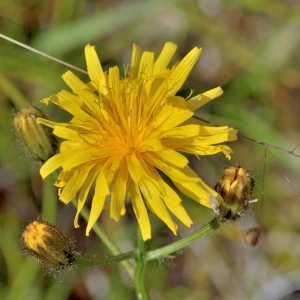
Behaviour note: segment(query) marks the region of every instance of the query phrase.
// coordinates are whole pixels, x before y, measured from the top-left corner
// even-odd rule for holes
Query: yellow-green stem
[[[145,243],[142,237],[138,223],[137,225],[136,242],[135,251],[137,255],[136,262],[135,278],[134,279],[135,289],[137,297],[138,300],[142,299],[143,300],[151,300],[150,297],[146,284],[145,279],[146,270],[147,262],[145,250]]]
[[[74,260],[76,261],[72,262],[72,266],[73,265],[85,267],[96,266],[102,266],[110,264],[112,264],[120,262],[124,262],[124,261],[129,259],[136,258],[137,256],[136,252],[132,251],[133,252],[129,252],[118,255],[105,257],[100,259],[96,259],[80,258]]]
[[[119,255],[123,253],[121,251],[117,246],[111,239],[103,230],[99,222],[96,222],[93,228],[94,231],[97,235],[103,242],[111,252],[114,255]],[[127,271],[130,277],[134,280],[135,269],[133,265],[128,261],[122,261],[121,263],[123,266]],[[88,208],[84,206],[81,211],[81,214],[86,221],[88,221],[90,213],[89,209]],[[73,198],[72,203],[77,209],[77,200]]]
[[[151,260],[166,256],[179,250],[184,248],[190,244],[203,237],[211,233],[217,229],[228,220],[226,219],[221,219],[219,217],[215,218],[206,225],[201,228],[195,232],[171,244],[152,251],[148,252],[146,257],[148,261]]]
[[[48,176],[43,182],[43,199],[42,203],[41,212],[42,219],[46,220],[48,222],[52,223],[56,223],[57,213],[58,203],[57,190],[53,185],[53,177],[55,176]]]

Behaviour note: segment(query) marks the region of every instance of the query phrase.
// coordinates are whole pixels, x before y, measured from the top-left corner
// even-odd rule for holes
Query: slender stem
[[[136,259],[136,266],[134,282],[135,286],[135,290],[137,295],[137,299],[148,300],[150,300],[150,296],[145,282],[145,278],[147,262],[145,252],[145,243],[142,237],[138,223],[137,225],[136,244],[135,251],[138,255]]]
[[[211,233],[217,229],[224,223],[228,220],[226,219],[221,219],[217,217],[218,218],[215,218],[206,225],[201,228],[195,232],[169,245],[148,252],[146,257],[148,261],[151,260],[166,256],[179,250],[189,245],[199,239]]]
[[[56,223],[57,213],[58,206],[57,191],[56,187],[53,185],[54,175],[52,175],[56,173],[52,173],[51,176],[47,177],[43,182],[43,198],[41,210],[41,215],[43,219],[51,223]]]
[[[26,45],[22,43],[8,37],[2,34],[0,34],[1,39],[2,38],[26,49],[36,53],[50,59],[64,65],[68,67],[76,70],[85,74],[87,74],[89,73],[85,71],[72,65],[65,62],[56,58],[46,54],[33,48]]]
[[[103,230],[99,222],[96,222],[94,226],[93,225],[93,229],[98,236],[103,242],[111,252],[114,255],[119,255],[123,253],[121,251],[117,246],[111,239]],[[121,263],[123,266],[127,271],[130,277],[134,280],[135,269],[134,267],[130,262],[126,261],[122,261]],[[81,214],[86,221],[88,221],[90,213],[89,209],[88,208],[84,206],[81,211]],[[72,203],[77,209],[77,203],[76,199],[72,199]]]
[[[263,210],[264,194],[264,187],[265,181],[266,165],[266,159],[267,151],[267,147],[265,146],[264,163],[263,173],[262,184],[262,196],[261,200],[260,217],[260,222],[262,225],[263,214]]]
[[[277,166],[287,181],[296,194],[299,199],[300,199],[300,196],[294,187],[291,183],[287,176],[285,174],[275,158],[273,154],[268,147],[267,145],[266,148],[270,153],[273,158],[273,159],[277,165]]]
[[[133,252],[129,252],[118,255],[107,257],[99,259],[93,259],[79,258],[73,261],[72,264],[72,265],[88,267],[93,266],[101,266],[105,265],[112,264],[124,261],[129,259],[136,258],[137,256],[136,252],[132,251]]]

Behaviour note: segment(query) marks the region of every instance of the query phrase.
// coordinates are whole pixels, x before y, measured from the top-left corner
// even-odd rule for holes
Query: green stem
[[[72,262],[72,265],[89,267],[92,266],[100,266],[117,263],[120,262],[134,258],[138,257],[137,256],[136,252],[132,251],[133,252],[129,252],[118,255],[107,257],[99,259],[91,259],[79,258]]]
[[[215,218],[206,225],[201,228],[195,232],[171,244],[157,249],[149,252],[147,253],[146,257],[148,261],[151,260],[166,256],[179,250],[189,245],[199,239],[211,233],[217,229],[224,223],[228,220],[226,219],[221,219],[217,217],[218,218]]]
[[[0,86],[3,91],[13,103],[14,104],[16,108],[21,109],[27,106],[29,103],[22,93],[21,93],[17,87],[1,73],[0,74]],[[1,33],[0,35],[1,37]]]
[[[54,176],[48,176],[43,182],[43,198],[41,210],[41,215],[43,219],[51,223],[56,223],[57,213],[58,204],[57,193],[57,189],[53,184]]]
[[[150,297],[145,281],[146,268],[147,264],[145,249],[145,244],[140,231],[139,226],[140,225],[137,225],[137,229],[136,242],[135,252],[137,253],[136,264],[135,276],[134,281],[136,294],[138,300],[142,299],[143,300],[151,300]]]
[[[117,246],[111,239],[103,230],[99,223],[100,222],[96,222],[93,228],[94,231],[97,235],[103,242],[111,252],[114,255],[119,255],[123,253],[121,251]],[[126,261],[122,261],[121,263],[123,266],[127,271],[132,280],[134,280],[135,269],[133,265],[130,262]],[[86,221],[88,221],[90,213],[90,212],[88,208],[84,206],[80,212],[83,217]],[[72,203],[77,209],[77,200],[73,198]]]

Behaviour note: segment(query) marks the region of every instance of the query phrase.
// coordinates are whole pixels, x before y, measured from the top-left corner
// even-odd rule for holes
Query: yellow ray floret
[[[207,186],[188,165],[188,159],[178,151],[198,155],[211,155],[222,151],[230,160],[231,148],[220,143],[237,140],[237,132],[233,128],[204,126],[189,121],[194,111],[206,103],[222,94],[222,89],[219,87],[187,100],[175,95],[182,86],[201,54],[201,49],[195,47],[180,61],[171,68],[167,68],[178,46],[168,41],[156,61],[153,52],[142,52],[139,46],[134,45],[130,70],[126,69],[122,79],[118,67],[111,67],[107,73],[103,71],[94,46],[86,45],[85,52],[88,72],[91,82],[86,84],[70,71],[64,74],[63,78],[73,92],[63,91],[42,100],[46,104],[52,102],[70,113],[74,117],[69,124],[57,123],[42,119],[37,120],[42,124],[53,128],[54,134],[66,140],[61,144],[60,153],[47,160],[40,171],[43,178],[61,167],[58,184],[60,200],[68,204],[79,191],[78,206],[74,224],[78,227],[78,216],[85,203],[91,186],[95,182],[95,193],[93,197],[91,211],[86,232],[87,236],[104,208],[110,210],[110,216],[117,221],[125,214],[125,199],[130,197],[144,240],[151,238],[151,228],[146,207],[166,223],[176,236],[178,226],[171,218],[169,211],[189,228],[192,223],[182,204],[180,197],[162,178],[158,170],[166,174],[181,192],[203,205],[211,207],[208,196],[213,194],[219,204],[223,201],[221,197]],[[111,195],[110,208],[105,203],[107,195]]]

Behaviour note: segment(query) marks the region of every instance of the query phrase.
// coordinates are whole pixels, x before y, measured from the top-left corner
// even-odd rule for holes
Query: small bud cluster
[[[38,259],[47,272],[51,274],[61,274],[61,272],[72,268],[72,262],[81,255],[77,249],[75,243],[75,239],[62,233],[57,227],[46,222],[38,220],[35,220],[26,226],[22,233],[21,238],[24,248],[26,254],[33,256]]]
[[[253,190],[254,186],[254,181],[251,172],[240,167],[229,167],[224,170],[221,180],[218,181],[215,187],[215,189],[222,197],[224,201],[220,204],[219,211],[220,215],[224,218],[235,220],[239,218],[245,212],[249,205],[249,199]]]
[[[52,132],[52,129],[36,122],[38,118],[45,118],[44,114],[36,108],[31,106],[32,107],[27,107],[19,111],[15,116],[13,122],[17,135],[21,141],[28,150],[35,160],[43,162],[50,158],[50,157],[54,155],[57,149],[57,142],[55,137]]]

